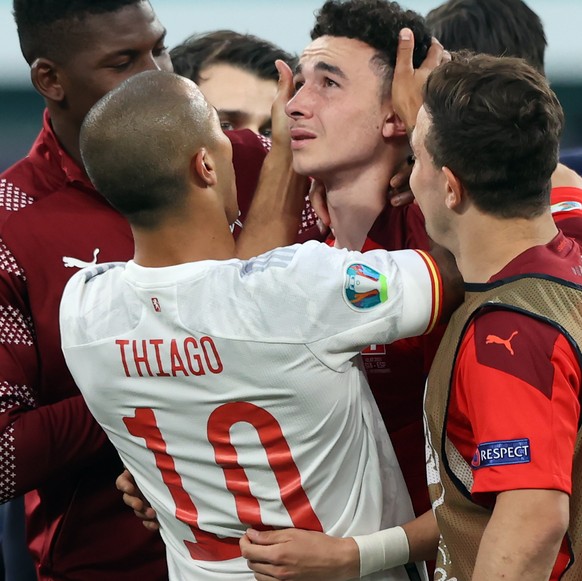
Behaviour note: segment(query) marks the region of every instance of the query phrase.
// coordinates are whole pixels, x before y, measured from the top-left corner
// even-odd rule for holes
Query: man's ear
[[[56,102],[62,102],[65,98],[65,91],[61,83],[60,75],[58,66],[51,60],[44,58],[38,58],[31,64],[31,79],[33,84],[36,89],[43,97]]]
[[[191,161],[191,167],[197,181],[200,180],[206,187],[212,187],[216,185],[217,181],[217,175],[215,169],[214,162],[208,152],[205,148],[201,148],[196,152]]]
[[[392,112],[390,116],[387,116],[384,122],[383,129],[383,137],[385,138],[406,136],[407,134],[406,128],[404,123],[398,116],[395,112]]]
[[[450,210],[458,209],[462,203],[467,199],[465,187],[457,176],[452,171],[449,167],[444,166],[442,169],[446,182],[446,189],[445,204]]]

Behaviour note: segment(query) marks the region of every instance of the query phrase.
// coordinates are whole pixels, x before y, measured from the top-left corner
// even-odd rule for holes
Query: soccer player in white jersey
[[[451,264],[416,251],[358,253],[335,249],[316,242],[279,249],[247,261],[237,259],[229,226],[238,216],[230,142],[221,131],[218,117],[192,82],[171,73],[157,71],[136,75],[101,100],[88,114],[81,133],[81,151],[89,176],[106,198],[130,220],[135,242],[134,261],[95,266],[74,275],[64,292],[60,315],[63,350],[71,371],[90,408],[157,513],[166,548],[171,579],[221,580],[254,578],[240,552],[238,540],[247,529],[293,526],[343,536],[359,535],[405,522],[407,491],[386,433],[379,440],[376,433],[382,424],[357,361],[360,349],[371,343],[383,343],[429,331],[443,310],[441,283]],[[401,566],[369,579],[408,579]],[[346,554],[358,550],[353,540],[346,538]]]

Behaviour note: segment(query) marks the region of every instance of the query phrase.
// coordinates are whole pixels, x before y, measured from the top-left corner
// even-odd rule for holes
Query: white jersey
[[[294,527],[323,531],[336,536],[364,535],[413,518],[410,501],[397,461],[359,364],[359,352],[371,343],[381,344],[426,332],[435,322],[441,296],[438,273],[430,256],[416,251],[358,253],[340,250],[315,242],[275,250],[250,260],[204,261],[163,268],[143,268],[133,262],[101,265],[78,272],[67,284],[61,306],[61,333],[65,359],[93,415],[104,429],[159,517],[172,580],[254,579],[239,551],[238,540],[247,528]],[[368,578],[402,580],[409,578],[401,567]]]

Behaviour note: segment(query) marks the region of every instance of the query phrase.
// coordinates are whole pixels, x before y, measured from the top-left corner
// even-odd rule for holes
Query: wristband
[[[353,538],[358,546],[360,555],[360,578],[370,574],[406,564],[409,559],[409,545],[407,536],[403,528],[399,526],[391,528],[366,535],[354,536]]]

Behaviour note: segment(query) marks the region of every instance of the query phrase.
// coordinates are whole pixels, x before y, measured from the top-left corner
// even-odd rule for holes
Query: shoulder
[[[111,262],[109,263],[97,264],[93,266],[84,268],[75,273],[67,282],[63,294],[62,305],[66,304],[65,298],[68,300],[74,300],[78,302],[84,301],[87,295],[99,294],[105,286],[110,286],[120,280],[126,266],[126,262]]]
[[[566,356],[577,365],[575,353],[568,345],[567,340],[558,327],[527,314],[503,309],[485,310],[474,319],[465,341],[472,341],[474,345],[474,354],[477,364],[516,377],[545,393],[551,391],[554,375],[556,344],[561,343],[565,348]]]
[[[284,247],[280,247],[244,261],[241,261],[241,276],[246,277],[267,271],[277,274],[285,271],[289,271],[295,273],[298,271],[309,271],[313,265],[321,262],[323,264],[326,259],[332,260],[334,256],[334,250],[325,244],[314,241],[309,241],[302,244],[296,244]]]
[[[225,133],[231,141],[233,152],[233,165],[235,172],[238,202],[243,222],[257,186],[263,162],[270,147],[270,142],[263,137],[256,134],[250,130],[246,130],[229,131]]]
[[[0,210],[6,210],[12,212],[19,210],[32,204],[35,200],[35,176],[36,170],[27,157],[0,174]]]
[[[61,300],[59,317],[63,346],[84,344],[99,338],[113,334],[112,329],[125,328],[129,317],[124,306],[126,302],[123,274],[126,263],[106,263],[83,269],[74,274],[68,281],[64,289]]]
[[[233,153],[233,164],[236,172],[240,173],[242,171],[247,173],[252,170],[259,170],[265,157],[270,149],[270,141],[266,138],[256,134],[252,130],[244,129],[246,130],[227,131],[226,134],[231,142]]]

